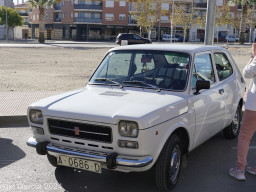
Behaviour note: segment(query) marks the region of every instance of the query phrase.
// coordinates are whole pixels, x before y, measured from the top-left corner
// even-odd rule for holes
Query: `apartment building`
[[[24,1],[20,4],[15,5],[14,8],[19,14],[23,19],[23,26],[19,26],[14,28],[14,38],[17,39],[28,39],[29,30],[28,26],[29,22],[29,15],[30,7],[28,3],[26,2],[25,4],[24,0],[22,0]]]
[[[214,36],[216,40],[217,36],[218,36],[219,40],[225,40],[225,37],[228,35],[237,35],[239,34],[235,34],[233,27],[229,24],[228,25],[219,27],[218,30],[215,26]],[[194,17],[205,15],[207,10],[207,0],[193,0],[193,13]],[[199,25],[195,25],[189,29],[189,40],[192,41],[200,41],[205,35],[205,29],[201,27]],[[221,7],[223,6],[225,2],[230,4],[229,5],[230,7],[230,12],[233,17],[239,10],[238,7],[234,4],[229,3],[229,1],[230,0],[216,0],[216,5],[217,7]]]
[[[55,4],[50,7],[45,6],[45,37],[48,39],[64,39],[88,41],[93,40],[114,40],[119,33],[140,33],[140,29],[137,27],[136,20],[129,14],[135,5],[127,0],[58,0]],[[175,6],[181,5],[186,7],[187,12],[192,12],[195,17],[206,13],[207,7],[207,0],[161,0],[159,2],[161,8],[169,11],[168,15],[162,16],[160,21],[155,26],[152,30],[151,37],[153,39],[157,39],[159,33],[161,37],[165,33],[170,33],[171,28],[170,23],[170,17],[173,4],[174,2],[174,14],[175,12]],[[29,25],[30,30],[29,34],[38,37],[39,10],[35,7],[29,14]],[[199,26],[193,25],[187,32],[187,38],[191,41],[199,41],[201,36],[204,36],[205,31]],[[182,26],[176,26],[173,33],[183,36],[184,32]],[[228,0],[217,0],[217,6],[223,6],[223,2]],[[219,29],[221,31],[226,31],[228,27],[224,26]],[[233,7],[231,11],[237,11],[237,7]],[[233,33],[232,27],[228,26],[229,30]],[[215,36],[218,34],[215,31]]]
[[[12,8],[14,8],[14,4],[12,0],[0,0],[0,6],[4,6]],[[7,36],[6,31],[6,26],[4,25],[0,25],[0,39],[6,39],[6,34]],[[13,29],[11,28],[9,28],[8,33],[8,39],[12,38],[13,34]]]

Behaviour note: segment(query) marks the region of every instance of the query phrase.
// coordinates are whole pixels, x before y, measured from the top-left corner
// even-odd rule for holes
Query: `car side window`
[[[227,57],[224,53],[215,53],[214,55],[216,67],[219,80],[221,81],[227,78],[228,77],[233,74],[233,69],[230,62],[229,61]]]
[[[192,88],[194,89],[196,86],[196,81],[199,80],[206,80],[211,82],[211,84],[215,82],[216,82],[215,76],[214,73],[212,64],[211,55],[209,54],[202,54],[204,55],[199,55],[195,57],[194,62],[194,66],[192,80]]]
[[[134,35],[134,39],[141,39],[138,35]]]

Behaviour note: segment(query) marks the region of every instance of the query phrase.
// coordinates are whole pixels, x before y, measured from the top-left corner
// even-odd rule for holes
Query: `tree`
[[[23,19],[19,14],[18,12],[13,9],[8,7],[7,10],[7,29],[8,31],[9,27],[22,26],[23,24]],[[5,6],[1,6],[0,9],[0,25],[6,24],[6,8]]]
[[[183,29],[184,33],[183,42],[185,42],[186,33],[187,29],[189,29],[191,27],[193,18],[192,13],[189,11],[183,6],[180,5],[175,7],[175,13],[172,19],[172,13],[170,16],[170,21],[173,20],[173,26],[175,26],[180,25]]]
[[[52,6],[50,5],[54,4],[55,0],[28,0],[28,1],[32,8],[34,8],[38,7],[39,9],[39,40],[38,38],[39,43],[44,43],[45,41],[44,35],[45,23],[45,17],[44,10],[45,6]]]
[[[195,13],[194,11],[193,15],[192,24],[194,24],[199,25],[201,29],[204,29],[201,31],[205,31],[206,23],[206,13],[201,13],[199,12]],[[199,35],[198,33],[198,38],[200,38],[200,42],[201,41],[203,42],[204,40],[204,36],[202,36],[206,34],[204,33],[205,34],[200,33]]]
[[[239,30],[240,27],[241,17],[237,11],[234,15],[235,16],[231,19],[230,23],[233,28],[234,28],[235,32],[235,34],[237,34]]]
[[[161,16],[162,16],[166,14],[166,10],[161,10],[161,8],[159,2],[156,0],[130,0],[130,3],[131,1],[133,7],[132,11],[130,11],[131,16],[137,21],[137,26],[141,28],[146,31],[147,31],[148,35],[148,38],[150,38],[151,33],[151,29],[154,27],[157,22],[160,22],[161,18],[160,20]]]
[[[231,23],[232,17],[231,13],[230,12],[230,8],[227,2],[225,1],[224,0],[224,5],[221,7],[217,7],[216,10],[216,17],[215,22],[217,26],[217,43],[218,41],[218,28],[222,26],[222,25],[226,26],[226,30],[228,30],[227,27],[227,25]]]
[[[240,24],[239,40],[239,44],[244,44],[245,39],[244,34],[245,34],[246,20],[248,8],[248,6],[254,3],[256,3],[256,0],[232,0],[233,3],[240,4],[242,5],[242,12]]]

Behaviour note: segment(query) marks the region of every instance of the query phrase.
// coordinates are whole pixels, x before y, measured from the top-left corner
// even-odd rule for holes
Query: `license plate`
[[[97,162],[90,161],[68,156],[61,155],[57,157],[57,164],[63,166],[71,167],[73,168],[77,168],[94,172],[98,173],[102,173],[101,168],[101,164]]]

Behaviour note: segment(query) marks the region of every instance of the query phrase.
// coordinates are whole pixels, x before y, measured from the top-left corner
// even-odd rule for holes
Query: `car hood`
[[[116,88],[97,86],[87,86],[86,88],[43,99],[31,105],[28,110],[31,108],[36,108],[42,110],[44,116],[52,117],[56,117],[96,122],[100,123],[117,124],[119,120],[125,120],[136,121],[140,124],[140,128],[146,128],[160,123],[180,115],[186,113],[188,109],[187,104],[187,100],[185,96],[174,95],[164,91],[158,92],[154,90],[142,90],[142,88]]]

